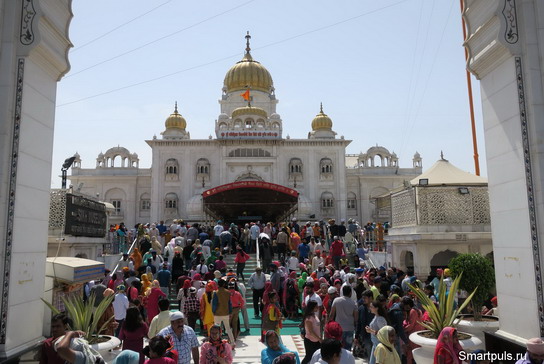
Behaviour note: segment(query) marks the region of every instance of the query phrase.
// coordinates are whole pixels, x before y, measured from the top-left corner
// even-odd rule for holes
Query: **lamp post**
[[[66,189],[67,170],[69,169],[77,157],[73,156],[72,157],[65,159],[61,169],[62,175],[62,189]]]

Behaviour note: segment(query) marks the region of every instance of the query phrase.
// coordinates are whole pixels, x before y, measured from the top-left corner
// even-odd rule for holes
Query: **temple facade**
[[[294,139],[284,135],[282,119],[277,110],[278,101],[270,72],[261,64],[252,57],[248,34],[244,57],[229,69],[225,77],[220,100],[220,112],[215,123],[215,138],[203,139],[191,139],[188,129],[191,122],[186,120],[176,104],[172,113],[166,119],[161,136],[146,141],[152,151],[152,168],[140,168],[138,155],[118,145],[97,156],[95,168],[81,168],[81,156],[77,155],[69,177],[73,187],[83,193],[113,204],[116,208],[114,221],[132,225],[138,222],[169,221],[179,218],[195,222],[210,221],[219,218],[229,221],[252,220],[277,221],[296,217],[302,220],[339,219],[355,219],[361,222],[377,220],[373,202],[375,198],[422,173],[422,159],[416,151],[410,168],[400,168],[397,154],[377,145],[360,154],[346,154],[346,147],[352,142],[334,132],[332,118],[325,113],[322,104],[313,119],[307,123],[309,130],[307,139]]]

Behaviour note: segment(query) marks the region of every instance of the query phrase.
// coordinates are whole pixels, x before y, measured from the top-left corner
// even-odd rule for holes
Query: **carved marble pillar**
[[[56,87],[58,81],[69,69],[67,54],[71,44],[68,38],[68,27],[72,17],[71,0],[14,0],[1,2],[0,11],[0,126],[0,232],[2,236],[0,250],[0,281],[0,360],[13,357],[36,344],[41,337],[44,307],[39,298],[43,297],[48,227],[48,218]]]
[[[544,25],[544,4],[537,0],[518,1],[512,0],[491,1],[483,0],[465,0],[463,16],[467,25],[468,35],[464,45],[469,53],[467,67],[481,82],[481,86],[491,211],[491,221],[498,296],[501,313],[499,334],[520,340],[544,335],[544,302],[541,270],[542,266],[544,219],[544,193],[543,189],[544,173],[544,141],[543,53],[544,42],[540,36]]]

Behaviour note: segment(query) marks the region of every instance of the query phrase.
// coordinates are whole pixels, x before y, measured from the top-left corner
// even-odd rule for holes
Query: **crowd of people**
[[[85,297],[95,295],[95,306],[105,297],[116,296],[101,320],[110,322],[101,333],[117,336],[121,340],[123,353],[132,352],[139,363],[176,363],[185,364],[232,363],[241,326],[240,315],[244,318],[245,329],[249,329],[244,270],[251,253],[258,252],[259,263],[246,282],[252,291],[254,317],[261,320],[262,341],[266,346],[262,353],[262,363],[301,363],[297,353],[286,348],[281,341],[282,324],[287,319],[300,321],[300,333],[304,340],[305,354],[301,364],[322,362],[353,364],[356,356],[365,358],[372,364],[413,363],[412,350],[417,346],[409,340],[410,333],[423,329],[421,323],[429,319],[408,285],[421,286],[436,303],[439,278],[434,274],[424,283],[415,276],[413,271],[404,272],[392,267],[368,267],[366,257],[370,249],[364,242],[364,228],[351,220],[338,224],[334,221],[300,224],[294,218],[290,223],[271,224],[252,223],[243,225],[217,223],[213,228],[176,221],[168,227],[163,224],[137,225],[131,234],[122,224],[114,228],[125,236],[136,235],[137,243],[133,249],[124,253],[115,272],[107,271],[103,280],[91,282],[85,286]],[[456,337],[453,331],[443,333],[439,339],[437,362],[456,363]],[[449,269],[435,272],[443,277],[447,286],[451,285]],[[180,311],[172,311],[169,297],[173,293]],[[199,331],[208,339],[200,346],[194,331]],[[224,256],[234,254],[234,266],[228,266]],[[57,326],[66,327],[64,317],[53,319]],[[144,338],[150,341],[144,349]]]

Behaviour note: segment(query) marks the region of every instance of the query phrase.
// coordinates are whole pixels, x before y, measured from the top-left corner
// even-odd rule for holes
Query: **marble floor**
[[[266,347],[260,341],[260,336],[254,335],[249,335],[245,336],[240,336],[237,342],[233,364],[257,363],[261,363],[260,352]],[[282,335],[281,337],[283,342],[286,347],[292,350],[296,350],[299,354],[301,362],[305,355],[304,345],[300,335]],[[105,355],[104,359],[107,363],[111,363],[115,357],[119,354],[120,350],[114,350],[108,354],[110,355]],[[356,358],[356,364],[367,364],[366,360]],[[198,338],[201,343],[204,338],[200,335]]]

